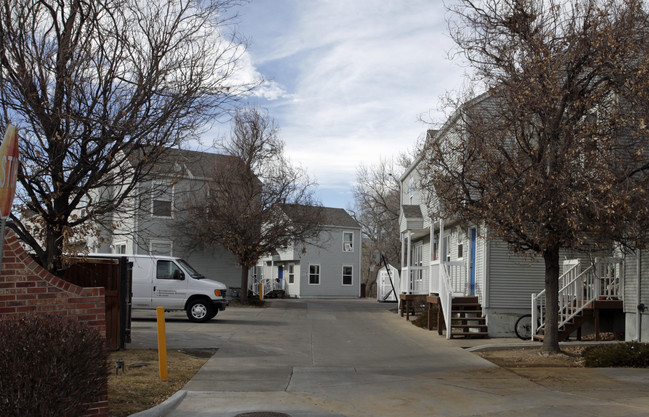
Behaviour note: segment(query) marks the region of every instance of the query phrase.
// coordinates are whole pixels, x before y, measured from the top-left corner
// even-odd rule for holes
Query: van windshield
[[[182,267],[185,271],[189,273],[192,278],[197,279],[204,279],[205,277],[195,270],[192,266],[182,259],[177,259],[177,261]]]

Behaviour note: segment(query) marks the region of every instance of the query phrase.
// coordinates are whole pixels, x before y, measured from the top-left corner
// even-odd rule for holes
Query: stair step
[[[478,304],[478,297],[476,296],[460,296],[458,297],[453,297],[453,303],[461,303]]]
[[[455,336],[462,336],[466,338],[487,338],[489,333],[485,332],[479,332],[463,331],[461,332],[451,332],[451,339]]]
[[[481,308],[481,305],[478,303],[472,303],[474,302],[467,303],[457,302],[453,301],[452,306],[453,309],[458,308]]]
[[[452,329],[460,329],[464,331],[468,331],[471,329],[475,329],[479,331],[486,332],[487,332],[487,326],[485,325],[452,325]]]
[[[462,323],[473,322],[477,322],[481,324],[485,324],[486,322],[486,318],[482,317],[452,317],[451,319],[451,323],[458,323],[456,322]]]

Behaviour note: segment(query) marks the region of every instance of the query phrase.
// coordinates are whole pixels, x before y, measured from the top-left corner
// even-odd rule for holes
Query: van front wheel
[[[211,301],[203,299],[194,299],[188,303],[186,311],[188,317],[190,321],[200,323],[205,322],[209,320],[214,317],[214,309]]]

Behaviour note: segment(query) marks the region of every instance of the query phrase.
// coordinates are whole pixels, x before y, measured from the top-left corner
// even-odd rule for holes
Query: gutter
[[[637,302],[636,321],[636,335],[635,342],[641,342],[642,318],[642,313],[644,312],[645,308],[644,304],[641,301],[641,256],[642,252],[639,248],[637,251],[636,286],[636,298]]]

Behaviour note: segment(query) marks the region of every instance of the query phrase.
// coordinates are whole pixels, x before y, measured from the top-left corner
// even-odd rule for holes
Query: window
[[[353,241],[354,233],[352,232],[343,232],[343,252],[353,252]]]
[[[433,247],[432,260],[434,261],[438,260],[438,242],[436,241],[433,242]]]
[[[353,282],[353,267],[351,266],[343,266],[342,269],[342,285],[349,286],[351,286]]]
[[[126,243],[124,242],[119,242],[121,243],[116,243],[114,244],[113,253],[118,254],[126,254]]]
[[[414,180],[412,177],[409,182],[409,204],[413,205],[414,191]]]
[[[312,285],[319,285],[320,283],[320,265],[309,265],[309,284]]]
[[[155,240],[151,240],[149,247],[149,254],[151,255],[168,256],[172,256],[172,246],[173,246],[171,241]]]
[[[162,260],[158,260],[156,267],[156,279],[165,280],[178,279],[183,274],[181,269],[172,261]]]
[[[294,269],[295,265],[293,264],[289,264],[288,267],[288,283],[290,284],[294,284],[294,277],[295,279]]]
[[[172,208],[173,202],[173,185],[167,188],[163,183],[157,182],[153,184],[152,190],[153,194],[151,212],[153,217],[173,217],[173,212]]]
[[[463,257],[464,235],[460,234],[458,234],[457,253],[457,257],[458,259],[462,259]]]

